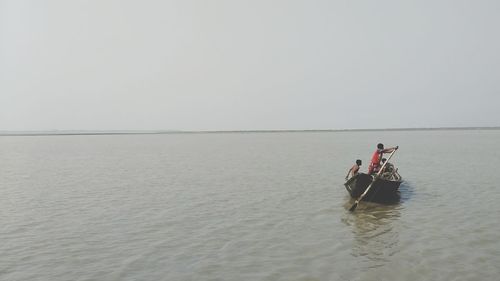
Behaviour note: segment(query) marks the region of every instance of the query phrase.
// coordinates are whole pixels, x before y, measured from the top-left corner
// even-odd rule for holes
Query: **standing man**
[[[390,148],[384,149],[384,145],[380,142],[377,146],[377,150],[374,152],[370,163],[368,169],[368,174],[377,173],[381,167],[380,163],[382,158],[383,153],[390,153],[398,149],[398,146]]]

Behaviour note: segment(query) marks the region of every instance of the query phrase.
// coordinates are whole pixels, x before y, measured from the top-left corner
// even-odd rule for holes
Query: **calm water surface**
[[[320,133],[263,133],[67,136],[0,137],[0,280],[356,280],[497,280],[500,273],[500,172],[500,130],[468,130],[462,131],[338,132]],[[363,171],[377,142],[401,146],[392,159],[405,181],[401,188],[401,201],[392,205],[361,203],[354,214],[347,211],[352,203],[342,183],[345,173],[358,157],[364,161]]]

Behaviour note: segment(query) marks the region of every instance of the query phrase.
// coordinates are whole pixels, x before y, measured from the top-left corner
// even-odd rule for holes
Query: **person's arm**
[[[395,150],[396,150],[400,147],[398,146],[390,148],[388,148],[383,150],[382,152],[385,153],[391,153]]]

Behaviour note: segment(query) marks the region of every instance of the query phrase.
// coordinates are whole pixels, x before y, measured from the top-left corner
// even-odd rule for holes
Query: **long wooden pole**
[[[355,202],[349,210],[349,211],[353,212],[356,208],[358,205],[358,204],[368,192],[372,186],[375,181],[379,178],[385,166],[389,161],[395,152],[396,152],[397,148],[391,152],[391,153],[388,158],[382,166],[376,175],[372,180],[372,181],[368,187],[367,188]]]

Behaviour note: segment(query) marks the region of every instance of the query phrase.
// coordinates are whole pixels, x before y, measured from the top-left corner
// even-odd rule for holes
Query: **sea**
[[[500,280],[500,130],[490,129],[440,130],[289,132],[177,133],[161,134],[0,136],[0,281],[37,280],[57,281],[80,280],[170,280],[174,281],[227,280],[301,280],[410,280]],[[343,184],[348,170],[358,158],[363,161],[361,170],[366,171],[370,157],[379,141],[387,147],[400,146],[391,160],[404,180],[400,188],[400,199],[389,204],[361,202],[354,212],[347,211],[353,203]]]

